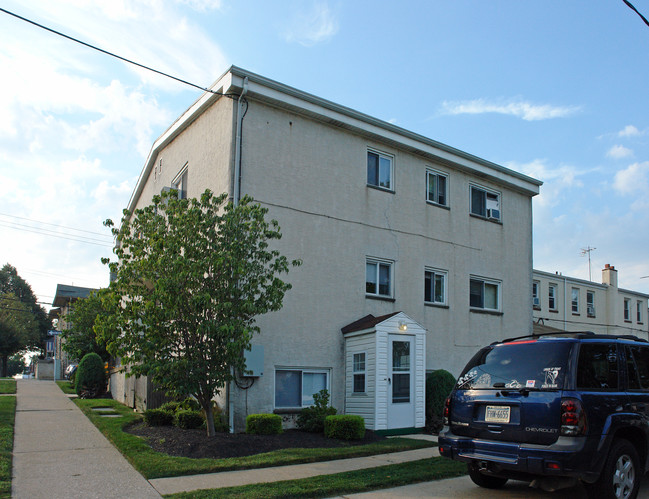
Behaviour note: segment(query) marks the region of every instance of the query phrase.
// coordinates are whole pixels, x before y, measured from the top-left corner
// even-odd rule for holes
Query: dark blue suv
[[[472,480],[481,487],[500,488],[510,479],[523,480],[550,491],[583,482],[591,498],[635,498],[641,478],[648,469],[649,429],[649,343],[634,336],[613,336],[584,333],[559,332],[545,335],[516,338],[495,343],[480,350],[465,367],[446,403],[443,429],[439,436],[440,455],[468,463],[468,471]]]

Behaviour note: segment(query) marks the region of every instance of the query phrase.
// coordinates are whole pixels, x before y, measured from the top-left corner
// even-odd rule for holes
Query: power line
[[[28,23],[47,31],[97,51],[133,65],[158,74],[203,91],[217,95],[221,95],[227,97],[232,97],[232,96],[206,88],[188,81],[152,68],[140,63],[131,60],[88,43],[58,31],[43,25],[0,7],[0,11]]]
[[[66,226],[37,220],[19,216],[2,213],[0,213],[0,216],[33,222],[45,225],[48,225],[65,229],[97,235],[104,237],[108,237],[112,239],[113,236],[108,234],[91,231]]]
[[[16,230],[19,230],[47,236],[57,237],[63,239],[106,247],[111,247],[114,245],[103,241],[70,234],[65,234],[45,229],[41,229],[34,227],[11,222],[8,223],[0,222],[0,226]]]
[[[624,3],[630,8],[634,11],[635,11],[638,16],[642,19],[647,26],[649,26],[649,22],[628,0],[623,0]]]

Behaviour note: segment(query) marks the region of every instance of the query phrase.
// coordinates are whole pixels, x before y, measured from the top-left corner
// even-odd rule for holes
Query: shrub
[[[426,426],[427,430],[433,433],[439,432],[443,426],[443,413],[445,401],[455,385],[456,379],[451,373],[443,369],[439,369],[428,374],[426,378]]]
[[[75,377],[75,391],[79,397],[94,398],[99,396],[104,393],[106,386],[106,379],[103,361],[99,355],[95,353],[89,353],[84,356],[80,362]]]
[[[148,426],[171,426],[174,422],[174,412],[160,408],[157,409],[149,409],[144,412],[144,417],[145,421]]]
[[[178,410],[185,410],[200,411],[203,410],[198,401],[190,397],[178,402]]]
[[[347,440],[355,440],[362,439],[365,435],[365,423],[362,416],[354,415],[332,415],[326,417],[324,424],[324,432],[326,437]]]
[[[280,416],[275,414],[252,414],[247,416],[246,421],[246,433],[250,434],[265,435],[282,434],[282,420]]]
[[[337,412],[334,407],[329,406],[329,395],[328,390],[324,389],[313,395],[314,401],[314,405],[301,410],[296,422],[298,428],[308,432],[321,433],[324,431],[324,423],[327,416],[335,415]]]
[[[203,415],[198,411],[187,409],[181,409],[176,412],[174,419],[174,424],[181,428],[188,429],[192,429],[201,428],[205,422]]]
[[[173,414],[179,409],[180,401],[169,401],[164,403],[158,408],[169,412]]]

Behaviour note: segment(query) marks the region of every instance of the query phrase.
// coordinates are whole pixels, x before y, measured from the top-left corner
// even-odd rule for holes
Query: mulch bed
[[[250,435],[243,433],[218,433],[213,437],[207,437],[205,429],[183,429],[173,426],[148,426],[142,422],[126,428],[127,432],[144,438],[154,450],[173,456],[178,456],[194,458],[209,458],[220,459],[246,456],[288,448],[323,448],[342,447],[369,444],[386,438],[368,430],[366,431],[365,438],[361,440],[346,441],[327,438],[323,434],[306,432],[298,430],[285,430],[281,435]]]

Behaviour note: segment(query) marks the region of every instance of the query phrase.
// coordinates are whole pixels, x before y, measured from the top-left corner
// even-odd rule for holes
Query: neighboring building
[[[287,293],[282,310],[259,317],[260,335],[254,337],[249,363],[257,374],[250,382],[231,384],[220,401],[237,430],[243,427],[246,414],[269,412],[283,413],[288,424],[301,408],[310,404],[314,393],[326,387],[338,412],[364,415],[368,428],[382,430],[423,426],[425,371],[444,368],[456,375],[478,347],[502,338],[531,333],[532,315],[528,297],[532,279],[532,197],[538,193],[541,182],[401,128],[233,66],[211,88],[215,93],[205,93],[154,143],[127,209],[143,208],[165,188],[176,188],[181,196],[197,197],[207,188],[218,194],[226,191],[234,202],[246,194],[269,209],[269,217],[279,220],[283,235],[275,247],[290,259],[302,258],[304,264],[287,275],[294,289]]]
[[[615,267],[607,264],[602,271],[602,284],[535,270],[533,276],[532,298],[534,323],[534,332],[543,332],[555,330],[582,331],[590,331],[603,334],[634,335],[644,339],[649,339],[648,303],[649,295],[642,293],[618,288],[618,275]]]

